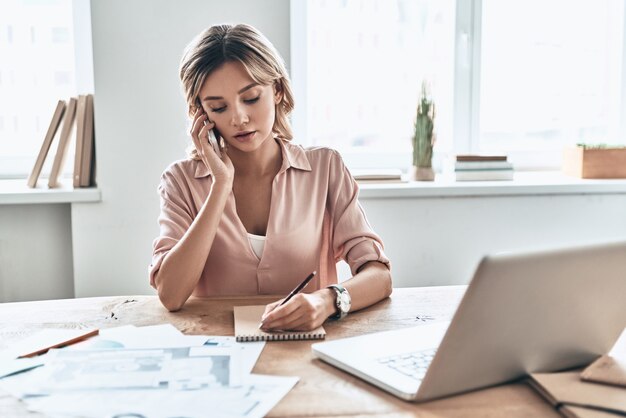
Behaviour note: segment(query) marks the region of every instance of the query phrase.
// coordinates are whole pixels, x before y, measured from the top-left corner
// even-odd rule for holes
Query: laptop
[[[626,325],[626,242],[607,243],[522,253],[496,254],[482,259],[451,321],[376,333],[313,344],[312,349],[314,356],[362,379],[404,400],[425,401],[512,381],[532,372],[550,372],[585,365],[608,351]]]

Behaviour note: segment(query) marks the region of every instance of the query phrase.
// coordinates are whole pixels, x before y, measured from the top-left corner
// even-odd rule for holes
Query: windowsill
[[[373,183],[360,183],[360,198],[369,199],[399,198],[492,196],[551,195],[610,194],[626,194],[626,179],[608,179],[588,180],[566,176],[559,172],[516,172],[514,180],[506,181],[455,182],[451,175],[438,174],[434,182]],[[71,179],[62,179],[60,188],[50,189],[45,186],[45,182],[40,180],[36,189],[27,188],[25,178],[15,180],[0,180],[0,204],[35,204],[100,202],[102,192],[97,188],[72,188]]]
[[[468,181],[456,182],[452,174],[443,174],[437,173],[435,181],[431,182],[373,183],[360,183],[360,198],[367,199],[400,198],[445,197],[494,196],[551,195],[609,194],[626,194],[626,179],[581,179],[565,175],[557,171],[552,172],[515,172],[513,180],[505,181]]]
[[[0,180],[0,205],[17,204],[40,204],[63,203],[74,203],[97,202],[101,201],[101,191],[97,188],[73,188],[71,179],[60,179],[61,187],[52,189],[48,188],[44,179],[39,180],[36,188],[30,189],[26,184],[26,179],[12,179],[10,180]]]

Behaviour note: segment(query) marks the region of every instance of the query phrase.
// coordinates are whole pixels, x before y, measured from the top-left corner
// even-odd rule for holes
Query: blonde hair
[[[188,106],[188,111],[190,118],[201,105],[199,98],[199,92],[207,76],[226,62],[240,62],[254,81],[262,85],[273,85],[277,93],[281,96],[281,100],[276,106],[275,119],[272,131],[276,137],[285,140],[292,140],[293,134],[288,117],[294,107],[294,101],[289,78],[283,60],[271,42],[257,30],[251,26],[246,24],[231,25],[223,24],[211,27],[199,34],[186,48],[180,64],[180,77],[184,93]],[[198,159],[197,153],[193,145],[187,150],[191,158]]]

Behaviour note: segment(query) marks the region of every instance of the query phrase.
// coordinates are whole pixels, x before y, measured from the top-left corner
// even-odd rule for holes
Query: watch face
[[[346,292],[342,292],[340,298],[339,302],[340,306],[340,310],[343,312],[348,312],[351,306],[351,300],[350,295]]]

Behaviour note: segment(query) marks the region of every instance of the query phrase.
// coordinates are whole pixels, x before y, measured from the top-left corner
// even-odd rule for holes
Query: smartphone
[[[222,157],[220,146],[220,140],[219,135],[216,129],[214,128],[209,131],[208,138],[209,143],[212,147],[213,149],[220,158]],[[205,125],[210,122],[210,120],[207,122],[205,122]]]
[[[215,133],[215,129],[211,129],[208,134],[209,142],[212,147],[217,155],[221,158],[222,157],[220,148],[219,143],[217,137]]]

